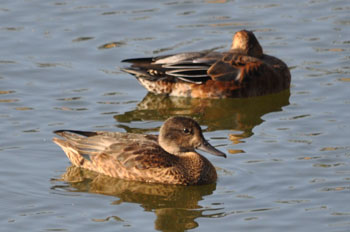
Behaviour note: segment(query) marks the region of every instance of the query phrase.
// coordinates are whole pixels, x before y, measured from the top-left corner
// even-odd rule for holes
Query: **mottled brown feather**
[[[125,179],[138,181],[188,185],[213,183],[217,177],[215,169],[209,161],[201,155],[195,152],[195,148],[207,143],[203,137],[200,127],[194,120],[182,117],[174,117],[167,120],[161,128],[159,138],[155,135],[147,135],[128,133],[96,131],[98,132],[91,132],[64,130],[56,131],[56,133],[65,139],[54,138],[53,141],[62,148],[73,165],[95,171],[110,176]],[[210,153],[221,156],[225,156],[223,153],[213,148],[207,144]]]
[[[203,52],[185,53],[159,57],[123,60],[132,63],[131,68],[127,68],[123,70],[136,76],[139,82],[149,91],[158,94],[164,94],[174,96],[201,98],[251,97],[280,92],[290,87],[291,76],[287,65],[282,61],[275,57],[263,54],[263,50],[254,34],[249,31],[243,30],[236,33],[234,36],[231,49],[227,52],[222,53],[210,51]],[[206,71],[206,76],[202,73]]]

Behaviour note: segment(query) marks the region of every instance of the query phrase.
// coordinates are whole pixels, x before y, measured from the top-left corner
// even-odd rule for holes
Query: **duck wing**
[[[158,144],[156,135],[146,135],[129,133],[111,132],[106,132],[100,131],[94,132],[70,130],[60,130],[54,132],[67,140],[63,141],[66,149],[68,147],[78,153],[86,160],[93,162],[97,159],[104,159],[115,158],[124,168],[129,169],[133,168],[140,169],[158,168],[171,167],[176,159],[176,157],[163,150]],[[58,145],[63,144],[57,138],[55,141]]]
[[[240,52],[232,51],[227,53],[219,60],[212,65],[208,70],[208,74],[213,80],[224,81],[231,81],[233,80],[239,83],[247,82],[253,78],[262,74],[268,73],[266,71],[274,71],[267,69],[271,69],[268,65],[258,58],[239,53]]]
[[[131,67],[127,68],[123,68],[122,70],[140,78],[145,78],[152,81],[163,80],[174,82],[181,81],[200,84],[212,78],[206,73],[210,66],[223,56],[222,53],[210,51],[204,51],[202,52],[197,52],[181,53],[173,55],[154,57],[142,58],[128,59],[121,61],[124,62],[132,63]]]

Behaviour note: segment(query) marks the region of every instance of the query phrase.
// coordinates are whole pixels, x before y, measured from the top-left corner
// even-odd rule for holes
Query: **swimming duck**
[[[62,148],[73,165],[91,170],[113,177],[129,180],[148,182],[169,184],[192,185],[207,184],[215,182],[217,178],[217,174],[213,165],[203,156],[195,151],[197,149],[210,153],[217,156],[226,157],[226,155],[209,144],[203,136],[202,131],[198,123],[191,118],[183,117],[171,117],[164,122],[160,129],[159,136],[129,133],[99,131],[95,132],[68,130],[58,130],[54,132],[65,139],[53,138],[53,141]]]
[[[221,53],[212,51],[192,52],[155,57],[126,59],[121,62],[131,63],[131,67],[127,68],[122,68],[121,70],[134,75],[137,79],[147,90],[156,94],[163,94],[173,96],[200,98],[220,98],[235,97],[233,98],[259,96],[278,92],[290,88],[291,76],[288,67],[284,62],[277,58],[263,53],[263,50],[252,31],[242,30],[235,33],[230,51]]]

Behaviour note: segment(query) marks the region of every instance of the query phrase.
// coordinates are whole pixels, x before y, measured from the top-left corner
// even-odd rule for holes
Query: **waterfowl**
[[[195,151],[198,149],[222,157],[226,157],[226,155],[209,144],[203,136],[202,131],[197,122],[190,118],[184,117],[171,117],[164,122],[160,129],[159,136],[129,133],[99,131],[95,132],[68,130],[58,130],[54,132],[65,139],[53,138],[53,141],[62,148],[73,165],[84,168],[113,177],[129,180],[148,182],[169,184],[192,185],[207,184],[215,182],[217,178],[217,174],[213,165],[203,156]]]
[[[222,53],[209,50],[207,51],[182,53],[155,57],[126,59],[121,62],[131,63],[130,67],[121,69],[121,70],[134,75],[137,79],[147,90],[156,94],[163,94],[173,96],[200,98],[222,98],[233,97],[233,98],[258,96],[279,92],[290,87],[291,76],[288,67],[284,62],[277,58],[263,53],[263,49],[252,31],[242,30],[235,33],[230,50]]]

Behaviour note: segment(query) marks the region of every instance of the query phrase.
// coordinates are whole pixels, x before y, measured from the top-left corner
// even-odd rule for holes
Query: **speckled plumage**
[[[251,31],[242,30],[235,33],[231,48],[228,52],[223,53],[210,51],[181,53],[179,54],[157,57],[128,59],[122,61],[133,64],[128,68],[121,69],[135,76],[142,85],[149,91],[158,94],[163,94],[174,96],[201,98],[251,97],[280,92],[290,87],[291,76],[287,65],[282,61],[275,57],[263,54],[263,50],[255,36]]]
[[[207,159],[195,151],[195,149],[203,150],[216,155],[226,157],[225,154],[212,147],[203,137],[200,127],[194,120],[184,117],[172,117],[165,122],[161,128],[159,136],[128,133],[112,132],[89,132],[69,130],[61,130],[54,132],[65,139],[54,138],[53,141],[61,147],[73,165],[95,171],[110,176],[130,180],[159,183],[188,185],[207,184],[215,182],[217,178],[217,175],[214,167]]]

